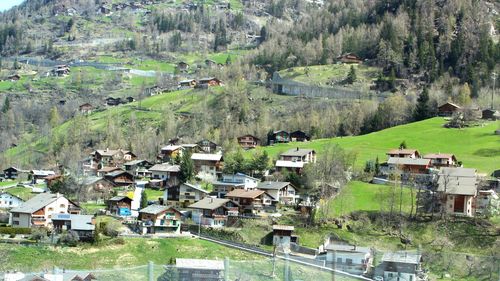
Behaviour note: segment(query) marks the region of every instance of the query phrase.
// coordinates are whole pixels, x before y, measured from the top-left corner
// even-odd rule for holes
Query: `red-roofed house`
[[[437,154],[428,154],[423,157],[425,159],[430,159],[431,161],[431,166],[438,167],[449,167],[456,166],[457,162],[457,161],[456,157],[452,154],[445,154],[439,153]]]
[[[398,158],[420,158],[420,153],[415,149],[393,149],[386,153],[390,159],[391,157]]]

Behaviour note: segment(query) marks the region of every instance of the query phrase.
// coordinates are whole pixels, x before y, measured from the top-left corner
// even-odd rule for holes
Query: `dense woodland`
[[[353,1],[329,0],[322,6],[296,0],[246,1],[243,10],[219,11],[207,5],[197,9],[177,11],[170,8],[155,8],[151,14],[143,16],[123,11],[106,22],[95,11],[102,2],[93,0],[29,0],[19,7],[0,15],[0,51],[3,56],[38,56],[54,59],[75,59],[93,52],[106,52],[124,56],[168,60],[174,55],[195,52],[214,52],[242,46],[241,40],[248,34],[261,36],[245,54],[230,62],[223,69],[199,69],[196,76],[214,75],[225,81],[225,87],[217,91],[205,90],[208,97],[193,105],[189,119],[172,113],[172,105],[165,106],[161,120],[144,120],[134,113],[128,116],[108,114],[105,129],[93,129],[91,119],[74,114],[79,103],[106,97],[108,90],[122,86],[122,78],[118,76],[109,77],[104,86],[93,89],[83,86],[94,82],[84,72],[65,90],[49,84],[44,100],[21,94],[0,94],[0,151],[7,151],[11,146],[39,141],[38,146],[30,145],[26,157],[22,160],[10,158],[7,153],[2,156],[7,163],[35,166],[46,160],[76,168],[75,159],[80,159],[93,147],[122,147],[131,149],[146,158],[154,157],[160,147],[171,138],[181,136],[186,142],[208,138],[231,150],[236,136],[251,133],[265,139],[270,130],[284,129],[291,130],[300,129],[311,133],[313,138],[321,138],[362,134],[401,124],[434,116],[438,104],[451,100],[461,105],[489,107],[493,88],[492,73],[499,70],[500,44],[496,43],[500,22],[494,11],[499,9],[497,2],[467,0],[439,1],[429,0]],[[373,100],[339,101],[305,100],[301,102],[274,96],[268,88],[250,82],[268,80],[273,72],[294,67],[335,63],[336,58],[343,53],[355,53],[365,60],[365,64],[378,67],[380,71],[375,84],[389,85],[373,91],[392,91],[393,95],[383,101]],[[54,46],[54,43],[77,42],[103,35],[109,24],[127,30],[127,38],[103,49],[79,50]],[[15,62],[1,60],[0,67],[10,73],[22,67]],[[63,7],[73,7],[80,12],[78,16],[54,16],[64,12]],[[268,16],[257,22],[247,11],[257,11]],[[57,101],[63,98],[70,99],[65,106],[58,105]],[[67,121],[71,123],[63,130],[59,126]],[[141,92],[135,90],[129,95],[140,96]],[[167,83],[158,77],[155,84]],[[354,72],[347,81],[355,82]],[[100,23],[91,26],[87,22]],[[24,88],[32,90],[28,83]]]

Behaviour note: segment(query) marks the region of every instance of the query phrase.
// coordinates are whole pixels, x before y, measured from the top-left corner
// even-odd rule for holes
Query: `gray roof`
[[[111,198],[107,201],[120,201],[124,199],[126,199],[133,200],[126,196],[116,196]]]
[[[139,164],[143,162],[149,162],[146,160],[134,160],[124,163],[124,166],[131,166]]]
[[[213,154],[197,153],[193,153],[191,157],[192,160],[196,160],[213,161],[221,161],[222,157],[222,155],[220,154]]]
[[[257,187],[258,189],[271,190],[279,190],[287,186],[288,185],[290,185],[290,182],[286,182],[270,181],[263,181],[265,182],[260,182]]]
[[[197,209],[213,210],[218,208],[224,205],[231,200],[227,199],[224,199],[207,197],[187,207]]]
[[[168,172],[180,172],[180,166],[178,165],[173,165],[166,163],[162,163],[164,164],[157,164],[153,166],[149,169],[149,171]]]
[[[47,192],[48,193],[43,193],[39,194],[25,202],[19,206],[11,210],[12,213],[27,213],[31,214],[43,208],[56,200],[61,197],[65,197],[61,194],[54,194]]]
[[[161,205],[154,204],[149,206],[148,206],[140,210],[139,213],[154,214],[156,214],[155,215],[163,212],[169,209],[169,207]]]
[[[126,171],[121,170],[117,170],[106,174],[105,176],[108,177],[113,177],[113,178],[118,176],[122,174],[129,174],[130,176],[134,176],[133,175]]]
[[[382,258],[382,262],[393,262],[398,263],[415,264],[419,264],[421,259],[421,255],[419,254],[404,252],[389,252],[384,254]]]
[[[353,245],[345,244],[338,244],[330,243],[325,246],[325,250],[330,251],[346,252],[359,253],[370,253],[371,249],[368,247],[361,247]]]
[[[430,164],[430,159],[416,158],[406,158],[390,157],[387,162],[387,164],[394,165],[411,165],[426,166]]]
[[[208,194],[210,192],[204,189],[199,186],[194,185],[187,182],[185,183],[181,184],[197,190],[204,193]]]
[[[104,178],[95,176],[90,176],[78,180],[77,183],[79,184],[86,185],[90,185],[94,184],[99,181],[101,180],[105,180]]]
[[[193,269],[206,270],[224,270],[224,261],[213,260],[193,259],[185,259],[177,258],[176,261],[176,267],[179,268]]]
[[[314,153],[315,151],[312,149],[291,149],[286,152],[283,153],[279,156],[285,156],[298,157],[302,157],[307,155],[312,152]]]
[[[55,175],[55,172],[54,171],[44,170],[32,170],[31,173],[36,176],[44,176]]]
[[[71,221],[71,229],[74,230],[92,231],[95,230],[95,225],[92,224],[92,220],[93,216],[92,215],[88,215],[66,214],[55,214],[52,216],[52,220],[58,220]]]
[[[286,225],[274,225],[272,226],[273,230],[281,230],[290,231],[294,231],[294,226]]]
[[[476,170],[469,168],[458,168],[442,167],[439,172],[438,187],[438,191],[445,192],[447,194],[468,195],[472,196],[476,195],[477,189],[477,183]]]

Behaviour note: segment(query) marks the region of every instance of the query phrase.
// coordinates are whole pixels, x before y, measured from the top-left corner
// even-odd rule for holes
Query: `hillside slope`
[[[480,127],[461,129],[447,129],[442,126],[445,122],[443,118],[436,118],[399,126],[368,134],[359,136],[315,140],[310,142],[281,144],[263,148],[275,159],[282,152],[295,147],[315,149],[320,155],[328,146],[337,144],[344,148],[357,153],[356,165],[362,168],[367,160],[373,160],[378,156],[381,162],[387,158],[385,154],[389,149],[397,148],[402,141],[406,141],[408,147],[418,149],[421,154],[432,153],[454,153],[458,160],[463,162],[464,167],[476,168],[481,172],[490,174],[492,171],[500,168],[500,136],[494,134],[495,130],[499,128],[500,122],[489,122]]]

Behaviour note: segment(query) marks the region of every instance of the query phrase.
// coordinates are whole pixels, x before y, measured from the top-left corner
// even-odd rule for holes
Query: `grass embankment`
[[[37,194],[33,193],[32,194],[32,190],[30,188],[22,187],[10,187],[12,188],[7,188],[5,191],[22,199],[25,201],[29,200]]]
[[[486,122],[484,126],[461,129],[449,129],[442,127],[445,122],[443,118],[436,117],[426,120],[390,128],[380,131],[360,136],[340,137],[328,139],[320,139],[302,143],[295,142],[286,144],[279,144],[264,148],[274,160],[281,153],[289,149],[297,147],[314,149],[320,155],[329,146],[337,144],[343,148],[357,153],[356,167],[363,168],[367,160],[373,160],[378,156],[381,163],[387,159],[386,152],[391,149],[397,148],[402,141],[406,141],[408,148],[416,148],[423,155],[430,153],[452,153],[468,168],[477,168],[479,172],[490,173],[499,168],[500,158],[500,137],[493,132],[500,126],[500,122]]]

